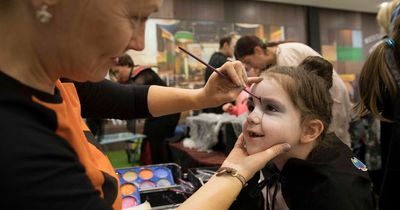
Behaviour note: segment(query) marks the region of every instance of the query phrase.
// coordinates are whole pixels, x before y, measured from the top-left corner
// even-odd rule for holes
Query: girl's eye
[[[274,112],[278,112],[279,110],[274,106],[270,104],[265,104],[267,105],[263,106],[265,111]]]

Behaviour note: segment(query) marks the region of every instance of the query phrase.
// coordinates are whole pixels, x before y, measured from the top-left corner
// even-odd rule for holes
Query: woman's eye
[[[145,23],[148,19],[148,16],[135,16],[131,18],[132,22],[136,24],[141,24]]]

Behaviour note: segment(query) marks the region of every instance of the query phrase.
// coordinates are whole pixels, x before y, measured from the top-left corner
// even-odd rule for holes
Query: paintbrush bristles
[[[211,69],[219,75],[224,78],[230,81],[231,81],[228,77],[213,67],[196,56],[189,52],[183,48],[179,46],[178,48],[190,56],[198,61]],[[254,97],[259,100],[261,99],[253,94],[255,93],[252,93],[244,88],[243,87],[243,91],[247,92],[250,95]]]

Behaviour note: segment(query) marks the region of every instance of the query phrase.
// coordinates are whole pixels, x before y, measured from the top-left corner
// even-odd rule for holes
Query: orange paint
[[[140,178],[148,180],[146,179],[149,179],[153,177],[153,172],[151,170],[147,169],[142,169],[144,170],[141,170],[139,174]]]
[[[121,191],[122,195],[129,195],[134,193],[136,189],[134,185],[132,184],[123,184],[121,187]]]

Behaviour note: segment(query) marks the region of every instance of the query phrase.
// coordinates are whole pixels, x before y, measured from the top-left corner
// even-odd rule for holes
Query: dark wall
[[[306,42],[306,7],[294,5],[280,4],[265,2],[242,0],[169,0],[164,0],[163,5],[159,12],[155,13],[152,17],[157,18],[171,18],[183,20],[195,20],[214,21],[234,23],[252,23],[282,26],[288,26],[288,30],[286,32],[289,37],[296,37],[296,41]],[[292,28],[296,26],[296,30]]]
[[[299,41],[307,44],[317,51],[321,53],[321,45],[331,44],[337,40],[339,46],[344,44],[340,42],[351,42],[351,40],[339,40],[337,37],[337,32],[332,33],[332,31],[345,29],[362,31],[363,39],[367,37],[376,37],[379,31],[375,18],[375,14],[327,9],[312,7],[247,0],[164,0],[162,9],[151,17],[158,18],[168,18],[192,21],[209,21],[231,23],[250,23],[263,24],[267,26],[285,26],[286,39],[294,41]],[[335,67],[349,73],[357,72],[363,62],[348,62],[344,64],[340,63],[334,63]],[[374,44],[376,40],[368,41],[363,40],[363,49],[365,58],[368,53],[368,49]],[[350,36],[340,36],[343,37],[352,37]]]

